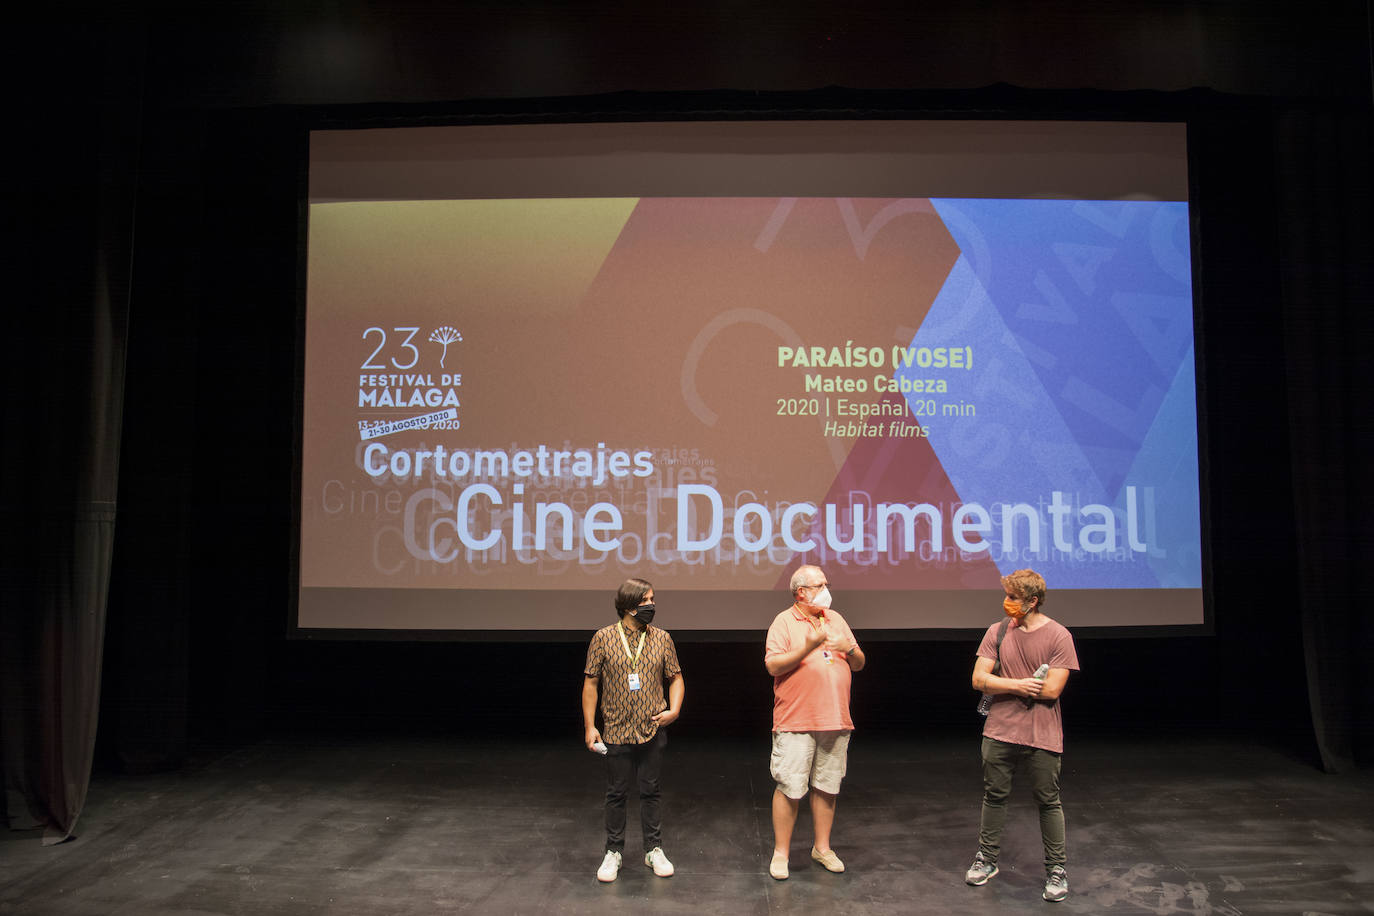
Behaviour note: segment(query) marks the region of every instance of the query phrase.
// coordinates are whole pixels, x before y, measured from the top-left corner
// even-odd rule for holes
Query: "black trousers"
[[[606,757],[607,783],[605,802],[606,850],[624,853],[627,812],[627,798],[632,772],[637,775],[640,804],[639,805],[644,852],[662,845],[659,809],[660,795],[660,777],[667,740],[665,729],[659,729],[653,738],[642,744],[608,744]]]

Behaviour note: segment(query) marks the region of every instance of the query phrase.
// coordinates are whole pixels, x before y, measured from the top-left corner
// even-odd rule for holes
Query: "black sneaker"
[[[1068,884],[1066,872],[1063,866],[1055,865],[1048,870],[1042,896],[1044,900],[1052,902],[1059,902],[1064,900],[1068,893]]]
[[[985,858],[981,851],[976,854],[972,864],[966,873],[965,880],[968,885],[975,886],[981,886],[987,883],[999,870],[996,863]]]

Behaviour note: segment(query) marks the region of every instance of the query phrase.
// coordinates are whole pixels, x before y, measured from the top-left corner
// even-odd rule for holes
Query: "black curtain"
[[[13,198],[5,337],[3,431],[6,452],[0,500],[5,591],[0,622],[0,746],[6,818],[12,828],[42,828],[47,844],[71,837],[85,801],[96,737],[108,585],[115,523],[136,164],[140,120],[141,31],[94,26],[56,29],[70,65],[50,77],[10,115],[23,166],[12,175],[20,190]],[[32,36],[14,55],[35,66],[49,47]]]
[[[1364,588],[1374,556],[1374,407],[1369,370],[1374,364],[1374,123],[1369,110],[1285,106],[1275,117],[1278,233],[1281,241],[1284,352],[1275,354],[1273,371],[1286,373],[1295,525],[1306,687],[1323,768],[1334,773],[1374,759],[1374,694],[1368,674],[1374,628],[1366,608]],[[1275,689],[1297,689],[1292,677],[1281,675]],[[1254,600],[1264,601],[1264,582],[1254,582]],[[1254,447],[1266,447],[1261,434]]]

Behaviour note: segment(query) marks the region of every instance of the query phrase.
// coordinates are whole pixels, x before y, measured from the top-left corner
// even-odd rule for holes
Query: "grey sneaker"
[[[976,854],[972,864],[966,873],[965,880],[968,885],[975,886],[982,886],[997,874],[999,870],[995,862],[986,859],[981,851]]]
[[[1052,902],[1059,902],[1064,900],[1068,893],[1068,884],[1066,872],[1063,866],[1055,865],[1048,870],[1042,896],[1044,900]]]

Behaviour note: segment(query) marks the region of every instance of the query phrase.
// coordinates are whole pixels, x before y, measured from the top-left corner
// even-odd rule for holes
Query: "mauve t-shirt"
[[[1060,700],[1032,702],[1028,709],[1021,696],[997,693],[993,698],[983,731],[984,736],[1008,743],[1034,747],[1058,753],[1063,751],[1063,730]],[[1048,663],[1051,668],[1079,669],[1073,638],[1067,628],[1051,619],[1033,631],[1009,626],[1001,647],[1001,676],[1014,679],[1031,677],[1042,663]],[[977,656],[995,661],[998,655],[996,645],[999,621],[988,628],[977,652]]]

